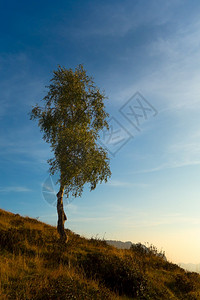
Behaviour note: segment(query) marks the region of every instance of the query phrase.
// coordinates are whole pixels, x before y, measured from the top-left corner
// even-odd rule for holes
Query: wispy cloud
[[[114,218],[111,216],[107,217],[84,217],[72,218],[74,219],[70,220],[70,223],[88,222],[92,222],[96,223],[98,221],[110,221],[111,219],[111,222]]]
[[[43,78],[37,74],[37,78],[31,71],[32,67],[32,62],[29,58],[27,54],[21,52],[16,54],[7,54],[3,56],[0,56],[0,68],[3,74],[0,78],[1,100],[0,117],[4,115],[9,112],[9,114],[16,114],[22,111],[28,110],[28,106],[30,106],[38,100],[36,99],[41,99],[44,93],[44,78]]]
[[[28,113],[31,109],[32,104],[43,98],[45,81],[41,74],[37,73],[35,76],[31,70],[33,70],[32,65],[33,63],[27,54],[22,52],[14,54],[5,54],[0,56],[0,67],[2,75],[0,77],[1,100],[0,113],[0,118],[5,118],[13,121],[6,123],[1,132],[0,141],[0,155],[2,159],[12,161],[12,160],[16,163],[22,162],[22,155],[23,157],[23,163],[40,162],[46,162],[48,155],[48,149],[42,142],[42,136],[38,138],[39,129],[35,127],[33,122],[29,121]]]
[[[150,48],[150,56],[157,58],[158,62],[157,69],[152,72],[149,76],[145,77],[140,82],[136,83],[141,86],[145,92],[154,94],[162,101],[171,108],[192,109],[200,108],[199,101],[199,97],[200,89],[199,85],[200,77],[200,55],[199,48],[200,22],[193,23],[184,30],[182,29],[177,30],[171,37],[161,38],[154,42]]]
[[[43,135],[39,136],[39,128],[36,132],[32,122],[25,127],[19,127],[12,130],[6,130],[1,134],[0,141],[0,153],[2,158],[7,157],[12,160],[14,155],[23,156],[23,163],[28,162],[28,163],[32,162],[36,162],[45,163],[50,156],[50,149],[48,145],[42,140],[42,136]],[[19,162],[22,160],[19,160],[15,158],[15,162]]]
[[[27,192],[31,192],[31,189],[27,188],[28,187],[16,186],[8,186],[6,187],[0,187],[0,192],[4,193],[8,193],[12,192],[16,193]]]
[[[187,225],[195,226],[200,224],[200,222],[199,218],[186,216],[182,214],[178,213],[173,213],[175,214],[165,214],[167,215],[162,214],[158,216],[153,215],[149,214],[144,218],[135,217],[135,218],[131,217],[127,217],[125,220],[121,220],[123,221],[123,226],[125,226],[131,228],[151,227],[157,227],[157,226],[182,224]]]
[[[168,1],[159,6],[157,2],[153,0],[150,2],[146,1],[145,6],[145,19],[144,16],[144,5],[137,5],[134,1],[126,0],[121,3],[116,2],[115,5],[108,3],[104,3],[104,5],[96,3],[90,6],[88,14],[82,16],[83,20],[81,23],[81,28],[79,22],[77,22],[78,25],[74,24],[73,28],[71,28],[70,33],[73,34],[73,38],[88,37],[103,37],[107,36],[116,37],[123,37],[131,31],[136,30],[139,26],[143,26],[147,24],[152,24],[156,26],[165,24],[169,21],[171,9],[177,6],[181,2],[177,0]],[[62,25],[61,23],[59,33],[66,36],[66,24]],[[88,16],[91,17],[88,22]],[[87,17],[87,21],[86,22],[85,17]],[[93,26],[90,25],[92,21]]]
[[[107,185],[113,187],[134,187],[145,188],[150,186],[149,184],[143,183],[127,182],[122,181],[118,180],[112,180],[108,182]]]
[[[169,109],[171,113],[176,114],[179,109],[186,110],[200,110],[200,104],[199,100],[200,88],[199,84],[200,80],[200,57],[199,46],[200,24],[199,20],[194,20],[189,24],[181,27],[177,25],[174,31],[168,34],[159,35],[148,44],[147,62],[148,68],[143,68],[136,78],[133,76],[135,78],[132,83],[124,85],[124,89],[120,88],[119,92],[116,88],[117,93],[116,96],[118,101],[121,102],[131,97],[134,92],[138,90],[142,92],[148,100],[154,101],[154,105],[160,110]],[[128,58],[130,62],[130,69],[133,60],[132,53]],[[155,64],[149,65],[148,62],[154,60]]]
[[[176,161],[163,164],[147,169],[140,170],[138,171],[134,171],[133,174],[142,174],[156,172],[165,170],[170,169],[185,167],[190,166],[200,165],[200,160],[194,161],[196,160],[187,160],[189,161],[176,162]]]

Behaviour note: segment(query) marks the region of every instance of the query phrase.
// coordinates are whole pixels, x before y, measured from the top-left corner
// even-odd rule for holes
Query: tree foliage
[[[95,85],[92,77],[88,76],[82,65],[79,65],[75,70],[69,69],[59,66],[57,70],[53,72],[53,76],[48,87],[48,92],[43,101],[43,106],[37,105],[31,110],[31,119],[38,120],[38,124],[43,134],[43,139],[50,144],[54,156],[47,161],[50,165],[50,174],[58,173],[60,185],[68,197],[71,195],[76,197],[81,195],[85,184],[89,183],[91,191],[95,189],[97,184],[107,180],[111,175],[108,155],[106,150],[98,144],[99,132],[109,128],[107,121],[108,114],[105,110],[104,100],[106,99],[105,95]]]

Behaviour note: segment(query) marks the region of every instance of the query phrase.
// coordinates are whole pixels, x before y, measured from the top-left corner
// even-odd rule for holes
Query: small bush
[[[81,259],[81,266],[86,274],[86,276],[97,279],[102,283],[113,291],[117,292],[121,295],[126,295],[131,297],[142,296],[147,288],[147,280],[144,274],[142,274],[132,262],[127,259],[122,259],[115,255],[110,255],[104,254],[97,252],[92,252],[94,253],[89,253]]]

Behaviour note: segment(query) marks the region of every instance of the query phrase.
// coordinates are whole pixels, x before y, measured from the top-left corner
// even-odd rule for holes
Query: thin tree
[[[59,183],[60,187],[57,196],[57,208],[58,218],[57,229],[61,239],[66,242],[67,237],[64,228],[64,223],[67,218],[64,211],[63,204],[63,195],[76,197],[82,195],[84,184],[89,184],[90,190],[94,190],[98,183],[106,182],[111,175],[108,155],[106,150],[98,144],[99,135],[101,130],[108,130],[109,128],[107,121],[108,113],[106,113],[104,104],[105,96],[95,85],[92,77],[88,76],[82,65],[79,65],[75,70],[63,68],[59,66],[57,70],[53,72],[53,76],[48,87],[48,92],[42,101],[42,107],[37,104],[33,107],[30,115],[32,120],[38,120],[38,125],[43,133],[43,139],[51,145],[51,149],[53,153],[53,157],[48,160],[50,166],[49,170],[51,175],[59,174]]]

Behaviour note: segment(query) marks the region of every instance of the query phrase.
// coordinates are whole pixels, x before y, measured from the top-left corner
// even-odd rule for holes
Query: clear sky
[[[96,83],[108,95],[107,109],[111,117],[110,123],[113,135],[102,137],[102,141],[110,151],[112,177],[110,181],[97,187],[95,191],[89,193],[87,186],[81,198],[73,199],[65,207],[68,218],[65,226],[72,230],[87,237],[95,237],[153,244],[166,252],[168,259],[174,262],[185,262],[200,263],[200,86],[200,1],[171,0],[165,1],[153,0],[61,1],[20,1],[0,1],[1,18],[0,53],[0,88],[1,92],[0,119],[0,160],[1,164],[0,181],[0,208],[27,216],[36,217],[45,222],[56,225],[57,219],[56,208],[54,204],[55,193],[47,193],[45,189],[51,189],[47,160],[51,155],[50,148],[43,140],[37,124],[29,120],[28,113],[33,105],[44,97],[47,91],[45,88],[52,76],[52,72],[59,65],[73,68],[81,63],[94,78]],[[147,109],[142,111],[140,105]]]

